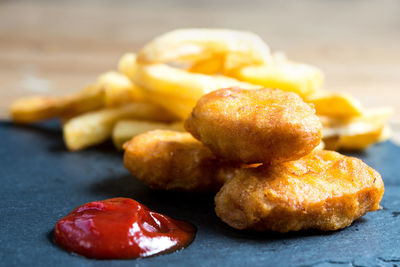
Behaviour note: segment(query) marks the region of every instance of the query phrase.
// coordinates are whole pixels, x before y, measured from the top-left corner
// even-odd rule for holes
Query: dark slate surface
[[[0,194],[0,265],[5,266],[202,266],[329,266],[392,266],[400,264],[400,178],[398,174],[400,163],[400,148],[389,142],[374,146],[362,154],[355,154],[381,172],[387,189],[382,202],[383,209],[366,215],[344,230],[333,232],[306,231],[288,234],[243,232],[232,229],[220,221],[213,212],[213,195],[182,194],[153,191],[129,176],[122,163],[122,154],[114,151],[110,143],[98,148],[76,153],[70,153],[65,150],[58,124],[50,123],[29,127],[16,126],[4,121],[0,125],[0,156],[1,162],[0,175],[1,179]],[[145,259],[104,261],[92,260],[65,252],[52,243],[52,230],[58,220],[77,206],[87,202],[120,196],[133,198],[155,210],[173,217],[189,221],[199,227],[195,241],[186,249],[170,254]]]

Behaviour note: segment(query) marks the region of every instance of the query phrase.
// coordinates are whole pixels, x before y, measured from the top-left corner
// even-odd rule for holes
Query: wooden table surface
[[[354,1],[230,1],[185,1],[181,0],[165,1],[77,1],[11,1],[0,0],[0,118],[7,118],[7,108],[11,101],[22,96],[37,94],[61,95],[77,91],[95,79],[98,74],[116,68],[117,59],[125,52],[137,50],[153,37],[172,29],[186,27],[218,27],[253,31],[261,36],[271,47],[274,51],[284,51],[290,59],[313,64],[321,68],[326,73],[326,87],[332,90],[349,92],[359,98],[366,107],[391,106],[395,107],[395,113],[390,121],[395,133],[395,139],[400,140],[400,1]]]

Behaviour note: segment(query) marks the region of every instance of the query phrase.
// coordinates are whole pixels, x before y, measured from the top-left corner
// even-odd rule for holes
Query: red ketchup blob
[[[187,246],[193,241],[196,230],[194,226],[186,222],[175,220],[159,213],[154,212],[134,200],[127,198],[115,198],[106,200],[91,202],[80,206],[63,218],[58,221],[55,228],[54,241],[66,250],[91,258],[104,259],[116,259],[145,257],[163,253],[171,252]]]

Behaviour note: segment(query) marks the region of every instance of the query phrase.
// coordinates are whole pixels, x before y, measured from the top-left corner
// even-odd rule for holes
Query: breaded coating
[[[249,90],[234,88],[228,88],[215,91],[203,96],[198,102],[185,124],[186,130],[212,150],[217,156],[233,162],[250,163],[275,163],[293,160],[297,159],[311,152],[321,142],[321,125],[313,107],[303,101],[297,94],[276,89],[265,89]]]
[[[210,150],[188,133],[184,132],[178,132],[167,130],[155,130],[136,136],[124,145],[125,152],[124,157],[125,167],[138,179],[156,189],[186,191],[206,191],[215,192],[222,186],[226,179],[232,176],[230,168],[221,163]]]
[[[360,160],[352,157],[348,157],[332,151],[322,150],[315,150],[310,154],[298,160],[274,165],[264,165],[257,168],[242,169],[236,173],[234,177],[225,183],[215,198],[217,216],[232,227],[239,229],[250,229],[260,231],[270,230],[282,232],[295,231],[306,229],[335,230],[348,226],[356,219],[370,211],[374,211],[380,208],[379,204],[384,192],[384,185],[379,173]]]

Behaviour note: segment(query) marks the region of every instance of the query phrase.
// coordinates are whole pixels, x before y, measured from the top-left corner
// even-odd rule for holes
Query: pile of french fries
[[[247,89],[269,87],[297,93],[306,101],[314,105],[323,125],[323,140],[326,149],[362,150],[372,144],[386,140],[390,137],[390,130],[386,122],[392,112],[390,108],[365,109],[354,97],[345,93],[334,92],[323,89],[324,74],[316,67],[291,61],[281,54],[273,54],[261,38],[252,33],[222,29],[180,29],[159,36],[143,47],[137,54],[127,53],[119,60],[118,71],[110,71],[100,75],[96,81],[74,95],[57,98],[43,96],[19,99],[13,103],[10,110],[13,120],[17,123],[31,123],[53,118],[61,118],[65,143],[69,150],[75,151],[99,144],[111,138],[117,148],[121,149],[124,142],[141,133],[156,129],[170,129],[184,132],[182,121],[186,118],[201,96],[214,90],[227,87],[239,87]]]

